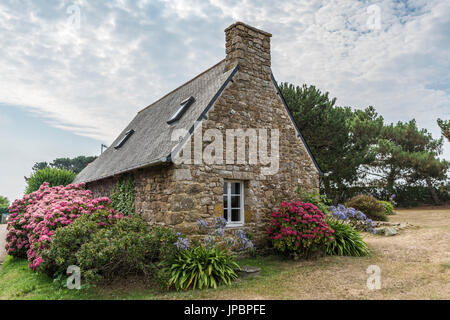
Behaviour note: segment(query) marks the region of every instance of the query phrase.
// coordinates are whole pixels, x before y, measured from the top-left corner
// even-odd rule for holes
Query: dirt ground
[[[342,258],[341,262],[298,275],[292,283],[292,289],[298,292],[298,298],[355,299],[450,299],[450,208],[429,207],[409,210],[397,210],[397,215],[391,216],[389,220],[393,222],[408,222],[416,227],[400,231],[398,235],[390,237],[385,237],[373,235],[365,235],[364,239],[374,251],[374,256],[366,258]],[[369,276],[366,272],[368,265],[376,265],[380,267],[381,273],[381,290],[369,290],[366,285]],[[315,283],[319,278],[324,290],[314,289]],[[304,286],[295,285],[307,282],[311,286],[311,290],[303,290]]]
[[[371,256],[359,258],[351,257],[324,257],[314,261],[304,261],[284,263],[283,269],[276,275],[266,278],[263,282],[257,281],[252,285],[238,287],[233,290],[208,291],[208,297],[194,297],[213,299],[369,299],[450,299],[450,207],[430,207],[406,210],[397,210],[397,215],[389,217],[391,222],[407,222],[415,226],[401,231],[395,236],[387,237],[368,234],[363,235],[365,240],[374,252]],[[375,290],[369,290],[367,286],[367,279],[371,275],[365,272],[370,265],[377,265],[381,271],[381,289]]]

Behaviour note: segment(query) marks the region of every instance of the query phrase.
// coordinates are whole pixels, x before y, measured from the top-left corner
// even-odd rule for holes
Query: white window
[[[231,181],[225,181],[223,185],[223,197],[224,217],[227,221],[227,226],[242,226],[244,223],[244,186],[243,182]]]

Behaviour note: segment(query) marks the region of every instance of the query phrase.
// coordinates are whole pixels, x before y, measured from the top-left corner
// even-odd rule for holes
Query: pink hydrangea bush
[[[68,225],[84,214],[91,214],[99,210],[108,210],[112,216],[119,217],[124,216],[109,207],[111,202],[109,198],[93,198],[92,192],[84,189],[84,184],[73,184],[65,186],[49,187],[49,183],[43,183],[38,191],[26,195],[21,199],[15,200],[9,209],[11,214],[8,223],[8,233],[6,239],[6,249],[8,254],[19,257],[26,257],[29,261],[29,267],[35,270],[44,261],[39,253],[48,248],[51,242],[56,229]]]
[[[305,258],[309,258],[314,255],[323,253],[326,244],[333,241],[333,236],[334,230],[329,227],[325,221],[325,216],[314,204],[299,202],[284,202],[278,211],[272,213],[272,218],[267,233],[275,249],[280,253],[297,258],[301,257]]]

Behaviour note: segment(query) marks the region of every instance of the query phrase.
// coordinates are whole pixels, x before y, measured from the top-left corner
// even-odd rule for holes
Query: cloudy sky
[[[372,104],[389,122],[416,118],[419,126],[427,128],[437,138],[440,133],[435,121],[437,117],[450,118],[450,2],[446,0],[378,1],[334,0],[269,1],[255,0],[171,0],[61,1],[1,0],[0,8],[0,194],[13,199],[21,196],[25,187],[23,176],[28,175],[34,162],[52,160],[58,157],[99,154],[101,143],[109,144],[138,111],[171,90],[224,58],[224,28],[236,21],[241,21],[272,33],[272,69],[277,80],[299,84],[312,84],[338,98],[338,104],[362,108]],[[446,141],[444,157],[450,160],[450,145]]]

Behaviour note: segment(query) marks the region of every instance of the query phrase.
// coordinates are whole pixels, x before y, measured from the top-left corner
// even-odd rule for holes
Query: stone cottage
[[[135,210],[151,225],[167,225],[187,234],[195,232],[198,219],[208,219],[218,216],[226,218],[229,228],[238,227],[253,233],[257,241],[265,238],[265,231],[271,211],[279,206],[282,201],[295,199],[296,188],[300,186],[304,189],[317,190],[321,171],[293,119],[271,71],[270,34],[238,21],[225,29],[226,47],[226,58],[139,112],[107,150],[77,176],[75,182],[85,182],[96,196],[110,196],[117,181],[131,175],[135,183]]]

